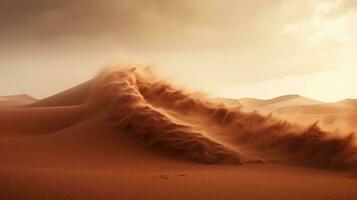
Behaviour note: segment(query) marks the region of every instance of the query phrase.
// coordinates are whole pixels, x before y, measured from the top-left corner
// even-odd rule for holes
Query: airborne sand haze
[[[325,0],[273,0],[265,1],[227,0],[224,4],[213,0],[159,0],[145,1],[109,0],[102,2],[91,0],[84,1],[54,0],[50,2],[42,0],[1,0],[0,5],[0,67],[0,91],[2,95],[26,93],[37,98],[43,98],[83,82],[94,76],[101,66],[117,61],[131,61],[155,64],[159,72],[169,76],[179,82],[220,97],[239,98],[247,97],[268,98],[290,94],[299,94],[322,101],[334,101],[346,98],[357,98],[357,92],[348,85],[357,84],[354,76],[357,62],[353,53],[357,43],[355,37],[357,33],[356,26],[355,4],[349,0],[335,1]],[[205,76],[196,76],[204,70]],[[275,84],[270,81],[282,81]],[[259,87],[250,86],[257,83]]]
[[[357,129],[357,67],[356,49],[357,45],[357,0],[224,0],[105,0],[0,0],[0,200],[75,199],[137,199],[160,200],[221,199],[274,200],[279,199],[334,200],[355,200],[357,195],[357,143],[355,133]],[[151,64],[155,69],[138,67],[137,63]],[[100,71],[102,65],[114,67]],[[116,63],[127,64],[118,69]]]

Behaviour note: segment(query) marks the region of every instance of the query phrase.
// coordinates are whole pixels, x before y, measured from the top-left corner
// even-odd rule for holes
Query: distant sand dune
[[[291,121],[295,123],[303,124],[305,126],[314,123],[318,121],[320,126],[327,130],[333,131],[337,130],[341,136],[341,131],[346,133],[351,132],[355,132],[357,129],[357,99],[348,99],[333,103],[325,103],[306,98],[298,95],[288,95],[268,100],[250,99],[246,99],[246,104],[243,105],[242,109],[246,108],[249,110],[258,110],[262,113],[272,113],[282,119]],[[264,105],[251,103],[250,101],[255,102],[264,102]]]
[[[321,104],[322,102],[311,99],[298,95],[286,95],[278,97],[271,99],[265,100],[250,98],[245,98],[239,99],[239,102],[243,105],[248,107],[258,109],[256,108],[267,110],[273,110],[278,108],[283,107],[298,105],[310,105]]]
[[[26,105],[34,102],[38,100],[28,95],[24,94],[21,95],[4,96],[0,96],[0,108],[3,107],[16,107]]]
[[[91,81],[89,81],[82,84],[55,95],[49,97],[32,103],[32,104],[27,105],[27,107],[40,107],[61,106],[80,105],[85,103],[87,99],[91,85]]]
[[[351,106],[347,104],[333,103],[326,103],[326,104],[306,105],[299,105],[287,107],[284,107],[277,109],[276,108],[276,112],[283,114],[291,114],[295,115],[308,114],[340,114],[353,113],[357,113],[357,106]]]

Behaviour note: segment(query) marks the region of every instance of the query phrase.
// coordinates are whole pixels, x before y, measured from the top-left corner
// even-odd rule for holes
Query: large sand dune
[[[8,107],[0,109],[0,199],[249,199],[355,199],[357,192],[357,180],[350,177],[357,168],[357,151],[356,140],[353,134],[340,134],[323,130],[316,124],[301,126],[257,112],[243,112],[239,106],[227,106],[219,103],[221,99],[213,101],[177,88],[162,80],[147,69],[124,68],[119,70],[107,70],[91,81],[51,97],[17,108]],[[281,98],[273,104],[292,99]],[[232,100],[228,103],[237,103]]]

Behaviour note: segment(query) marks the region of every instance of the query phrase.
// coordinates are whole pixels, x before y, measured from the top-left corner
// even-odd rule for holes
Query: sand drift
[[[351,134],[343,137],[320,129],[317,123],[307,127],[303,127],[275,118],[270,115],[264,116],[256,112],[244,112],[238,107],[230,107],[212,102],[202,95],[190,93],[176,87],[158,77],[149,69],[126,68],[118,70],[106,70],[92,81],[88,102],[90,115],[101,114],[120,131],[131,135],[139,141],[156,151],[169,155],[204,163],[218,163],[241,164],[249,162],[272,162],[301,165],[333,169],[357,169],[357,150],[355,135]]]

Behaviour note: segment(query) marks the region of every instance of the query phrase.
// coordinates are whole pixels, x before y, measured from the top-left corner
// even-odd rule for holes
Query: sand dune
[[[0,96],[0,108],[3,107],[14,107],[23,106],[34,102],[37,101],[36,99],[28,95],[24,94],[20,95],[4,96]]]
[[[252,98],[245,98],[239,99],[239,103],[240,101],[243,106],[249,107],[253,109],[258,109],[268,111],[275,111],[280,108],[288,107],[292,106],[309,105],[321,104],[322,102],[304,97],[299,95],[284,95],[286,96],[282,96],[271,99],[265,100],[256,99]]]
[[[318,122],[321,126],[327,130],[333,131],[337,130],[345,132],[355,132],[357,129],[357,100],[353,99],[348,99],[332,103],[325,103],[297,95],[287,95],[268,100],[263,100],[248,98],[241,99],[243,105],[242,110],[257,110],[263,114],[267,114],[272,113],[282,119],[301,124],[305,126]]]
[[[89,93],[91,82],[91,80],[80,85],[76,86],[58,94],[49,97],[32,103],[32,104],[27,105],[27,107],[42,107],[59,106],[80,105],[86,103],[86,100]]]
[[[339,103],[330,103],[311,105],[300,105],[284,107],[279,108],[275,110],[275,112],[285,114],[292,114],[296,115],[305,114],[330,114],[345,113],[343,114],[350,113],[357,113],[357,106],[355,106],[338,102]]]
[[[10,137],[16,135],[23,135],[32,134],[36,135],[50,133],[70,126],[76,123],[81,119],[84,112],[84,106],[68,106],[66,107],[52,107],[38,108],[34,107],[28,108],[12,108],[4,109],[0,110],[0,121],[2,122],[0,125],[0,132],[2,137],[6,135]]]
[[[243,106],[264,111],[269,111],[278,113],[283,114],[291,114],[295,115],[306,114],[342,114],[353,113],[357,112],[357,100],[353,99],[348,99],[337,102],[331,103],[326,103],[318,101],[297,95],[285,95],[287,96],[282,96],[275,98],[267,100],[263,100],[250,98],[244,98],[239,100]]]
[[[326,103],[304,97],[297,95],[287,95],[265,100],[256,99],[252,98],[244,98],[237,100],[244,106],[252,109],[256,109],[264,111],[269,111],[284,114],[294,114],[298,115],[303,114],[331,114],[352,113],[357,112],[357,99],[348,99],[337,102],[331,103]],[[222,98],[221,102],[228,101],[228,99]],[[234,101],[234,99],[229,99],[229,101]]]
[[[354,134],[343,135],[322,130],[315,124],[307,126],[300,126],[255,112],[243,112],[236,102],[231,100],[222,104],[220,99],[211,100],[182,90],[161,79],[148,69],[124,68],[104,71],[93,80],[58,94],[23,107],[0,109],[0,199],[169,199],[279,199],[355,199],[357,180],[344,177],[357,169],[357,148]],[[256,106],[266,106],[294,99],[301,103],[301,97],[294,96],[275,99],[269,103],[255,103]],[[308,181],[310,187],[305,187]],[[318,169],[304,168],[313,167]]]

